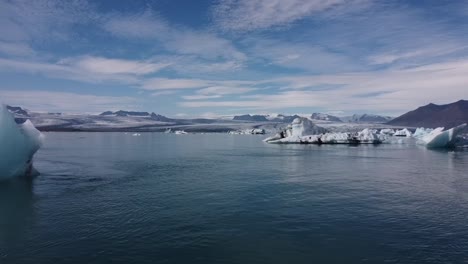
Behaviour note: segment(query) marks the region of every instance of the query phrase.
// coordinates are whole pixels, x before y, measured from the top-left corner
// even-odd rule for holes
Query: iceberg
[[[14,119],[13,115],[9,112],[5,106],[1,104],[0,109],[0,180],[3,180],[19,176],[27,175],[31,175],[33,171],[32,162],[33,156],[42,145],[44,137],[42,133],[37,130],[31,122],[27,120],[22,124],[17,124]]]
[[[413,134],[414,139],[415,138],[417,138],[419,139],[424,137],[431,133],[434,129],[421,127],[419,128],[417,128]],[[442,129],[443,131],[443,128]]]
[[[431,132],[420,139],[420,143],[424,144],[428,148],[446,148],[455,147],[457,142],[457,136],[463,131],[467,124],[462,124],[462,125],[446,130],[442,127],[437,128],[431,131]]]
[[[410,131],[406,128],[399,130],[394,133],[393,136],[402,137],[411,137],[412,135],[411,131]]]
[[[291,125],[289,125],[286,129],[271,137],[265,139],[264,142],[268,143],[283,144],[297,143],[300,144],[380,144],[385,139],[385,135],[378,135],[376,130],[366,129],[356,133],[342,132],[329,132],[324,128],[315,125],[309,120],[305,118],[296,118]]]
[[[395,130],[390,128],[383,128],[385,129],[381,129],[379,133],[382,135],[393,135],[395,134]]]
[[[271,142],[277,140],[281,140],[286,138],[290,141],[300,141],[302,137],[309,135],[313,135],[325,133],[328,131],[325,128],[317,126],[311,121],[307,118],[302,117],[298,117],[293,120],[293,122],[284,129],[275,135],[264,140],[264,142]]]

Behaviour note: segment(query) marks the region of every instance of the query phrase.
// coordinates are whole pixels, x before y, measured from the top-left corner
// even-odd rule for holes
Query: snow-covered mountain
[[[352,123],[384,123],[388,122],[393,119],[393,117],[387,116],[368,114],[355,114],[352,116],[342,117],[341,120],[345,122]]]
[[[338,117],[332,115],[321,113],[313,113],[310,117],[310,119],[315,120],[329,121],[336,122],[342,122],[342,120]]]
[[[232,120],[237,121],[242,121],[263,122],[267,122],[268,120],[265,115],[253,115],[247,114],[245,115],[240,115],[234,116]]]
[[[235,116],[231,119],[237,121],[259,122],[272,122],[285,123],[289,123],[291,122],[296,118],[301,116],[296,115],[272,114],[261,115],[253,114],[255,115],[247,114],[245,115],[241,115]]]

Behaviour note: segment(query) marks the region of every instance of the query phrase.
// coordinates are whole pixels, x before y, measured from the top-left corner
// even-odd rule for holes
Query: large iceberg
[[[381,144],[385,137],[385,135],[377,135],[376,130],[365,129],[359,132],[353,133],[329,132],[324,128],[314,125],[309,119],[303,118],[296,118],[291,125],[290,125],[284,130],[275,135],[264,140],[263,142],[280,144],[287,143],[314,144]]]
[[[446,130],[442,127],[437,128],[433,130],[429,133],[420,138],[420,143],[424,144],[428,148],[446,148],[455,147],[458,139],[457,136],[463,131],[467,124],[462,124],[462,125]]]
[[[413,134],[413,137],[419,139],[424,137],[431,133],[434,129],[429,128],[425,128],[422,127],[418,128],[417,128]],[[444,129],[442,128],[441,128],[442,130]]]
[[[43,135],[36,129],[32,123],[28,120],[21,124],[17,124],[14,119],[13,115],[9,112],[5,106],[0,105],[0,180],[4,180],[13,177],[31,174],[33,170],[32,165],[32,157],[41,146],[43,141]]]

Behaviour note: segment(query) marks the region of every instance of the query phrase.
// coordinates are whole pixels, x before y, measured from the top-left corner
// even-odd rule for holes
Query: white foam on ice
[[[16,124],[13,115],[8,111],[4,105],[0,105],[0,180],[2,180],[31,173],[32,169],[32,160],[33,156],[41,146],[43,141],[44,136],[36,129],[32,123],[28,120],[22,124]]]

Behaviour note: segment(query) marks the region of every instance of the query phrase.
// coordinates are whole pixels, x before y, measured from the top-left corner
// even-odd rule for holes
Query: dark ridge
[[[29,116],[29,113],[25,110],[20,107],[10,106],[8,105],[6,106],[8,110],[12,113],[17,114],[15,115]]]
[[[464,100],[460,100],[453,103],[442,105],[438,105],[431,103],[408,112],[388,122],[387,124],[391,125],[415,127],[424,127],[429,128],[442,127],[449,128],[457,126],[464,123],[468,123],[468,101]]]
[[[246,115],[234,116],[233,120],[240,121],[251,121],[260,122],[264,122],[268,121],[265,116],[259,115],[252,115],[248,114]]]

